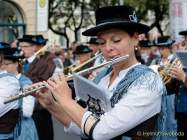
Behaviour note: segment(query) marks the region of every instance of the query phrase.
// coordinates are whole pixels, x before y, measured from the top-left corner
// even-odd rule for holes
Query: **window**
[[[0,0],[0,41],[2,41],[10,43],[16,39],[17,38],[22,36],[25,32],[25,26],[24,22],[23,17],[17,5],[12,2],[6,0]]]

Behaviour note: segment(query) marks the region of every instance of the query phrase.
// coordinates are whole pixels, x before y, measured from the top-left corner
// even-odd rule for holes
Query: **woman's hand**
[[[68,100],[72,100],[72,95],[71,90],[68,85],[65,77],[64,74],[60,74],[56,76],[55,77],[48,80],[46,81],[48,82],[44,82],[49,90],[53,93],[52,94],[56,100],[60,103],[64,103],[63,102]]]

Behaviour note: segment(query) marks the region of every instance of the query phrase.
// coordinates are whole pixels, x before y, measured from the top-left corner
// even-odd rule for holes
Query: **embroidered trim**
[[[120,82],[116,88],[116,90],[110,100],[111,102],[111,107],[114,107],[119,101],[123,96],[123,95],[127,93],[128,89],[133,82],[139,77],[143,74],[147,73],[147,72],[151,71],[154,72],[146,66],[142,65],[138,65],[136,66],[130,70],[128,72],[126,75]]]

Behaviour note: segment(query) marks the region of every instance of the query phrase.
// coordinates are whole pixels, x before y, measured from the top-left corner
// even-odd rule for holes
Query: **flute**
[[[35,85],[32,90],[32,84],[29,89],[31,90],[25,90],[14,96],[11,96],[7,98],[4,102],[4,104],[6,104],[22,98],[32,94],[33,93],[34,93],[44,88],[46,88],[45,84],[41,82],[39,82],[37,86],[37,83],[33,84]],[[119,56],[121,57],[114,58],[108,61],[103,63],[96,66],[91,67],[81,71],[75,73],[82,75],[84,75],[93,71],[100,68],[113,65],[114,64],[115,64],[128,59],[129,57],[129,55],[125,55],[123,56]],[[73,74],[68,76],[67,77],[67,81],[72,80],[73,76]]]

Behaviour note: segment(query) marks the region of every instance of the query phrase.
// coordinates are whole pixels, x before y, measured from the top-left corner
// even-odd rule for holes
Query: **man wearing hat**
[[[154,40],[155,47],[156,46],[157,46],[159,50],[161,56],[159,64],[160,66],[159,70],[161,74],[162,72],[163,71],[167,71],[163,69],[168,69],[166,74],[172,74],[168,72],[169,70],[171,71],[175,66],[171,64],[175,61],[176,57],[172,52],[172,46],[175,41],[173,40],[168,36],[163,36],[165,37],[160,37]],[[166,81],[162,81],[166,84],[167,94],[168,94],[166,98],[167,100],[167,110],[168,118],[167,131],[170,132],[168,131],[176,132],[177,130],[177,123],[175,117],[175,94],[177,93],[178,89],[178,85],[179,81],[174,78],[169,81],[170,82],[165,83],[165,82]],[[174,136],[167,139],[175,140],[177,139],[176,136]],[[169,64],[171,65],[168,65]],[[176,66],[177,68],[177,65]]]
[[[95,56],[99,54],[100,53],[101,53],[99,45],[99,41],[97,37],[91,37],[89,41],[87,43],[89,44],[89,48],[93,51],[93,55]],[[94,66],[99,64],[105,61],[104,60],[104,59],[102,55],[98,56],[100,57],[97,57],[94,63]]]
[[[24,35],[23,38],[18,39],[19,43],[24,54],[24,56],[26,59],[26,63],[23,67],[23,69],[24,73],[28,73],[29,67],[28,63],[29,64],[31,64],[34,60],[37,57],[35,53],[38,51],[46,44],[47,40],[42,37],[44,36],[40,35]]]
[[[93,51],[93,55],[100,51],[99,46],[98,48],[99,44],[97,37],[91,37],[87,43],[88,44],[90,49]]]
[[[173,59],[174,57],[172,53],[172,44],[176,41],[172,40],[169,36],[162,36],[164,37],[160,37],[154,40],[154,44],[157,48],[158,46],[159,51],[161,56],[160,65],[164,65],[164,63],[169,61]]]
[[[58,109],[54,109],[57,105],[49,95],[45,94],[39,94],[38,99],[47,108],[63,123],[68,131],[87,137],[88,139],[103,140],[115,139],[116,140],[121,140],[123,136],[129,136],[135,139],[141,139],[148,140],[152,139],[152,136],[141,136],[142,132],[155,132],[155,123],[158,122],[156,125],[159,132],[164,130],[166,113],[161,106],[161,100],[165,98],[165,88],[159,76],[148,67],[139,63],[135,56],[135,48],[137,47],[139,39],[138,35],[142,33],[147,33],[150,29],[147,25],[139,23],[135,10],[131,7],[127,6],[110,6],[99,8],[96,12],[96,26],[89,29],[83,32],[83,35],[88,36],[97,36],[99,40],[99,46],[106,60],[107,61],[116,57],[127,55],[129,55],[128,59],[115,64],[105,70],[96,77],[95,82],[100,88],[104,88],[103,96],[110,100],[108,106],[111,109],[106,110],[104,114],[100,114],[99,112],[89,111],[89,105],[86,110],[84,109],[71,99],[71,92],[67,84],[63,75],[61,75],[54,80],[56,81],[48,80],[47,82],[50,90],[54,96],[55,96],[59,103]],[[50,107],[46,104],[50,103]],[[58,112],[59,108],[62,112]],[[140,136],[137,132],[141,132]],[[165,105],[164,101],[162,105]]]
[[[94,61],[93,66],[96,66],[104,62],[105,61],[103,55],[101,55],[101,51],[99,45],[99,41],[97,37],[91,37],[87,43],[89,44],[89,48],[94,52],[92,52],[93,56],[91,57],[95,57],[97,58],[93,61],[93,63]],[[103,68],[99,69],[98,69],[92,72],[89,77],[90,80],[94,79],[97,74],[104,69],[101,69]]]
[[[180,31],[179,34],[180,35],[184,36],[185,40],[187,40],[187,30],[183,30],[185,31]]]
[[[176,66],[171,71],[171,76],[179,81],[179,86],[178,91],[176,95],[175,106],[176,116],[175,114],[177,121],[177,130],[180,134],[182,131],[183,135],[184,136],[179,136],[178,134],[178,140],[186,140],[187,138],[187,119],[186,121],[187,115],[187,103],[186,105],[187,99],[187,76],[186,72],[182,69],[180,67]],[[179,32],[179,34],[184,36],[186,41],[187,39],[187,30],[185,31],[183,31]]]
[[[89,45],[79,44],[81,45],[77,45],[77,46],[73,52],[73,53],[75,56],[76,61],[76,65],[75,67],[80,65],[87,61],[91,58],[92,52],[92,50],[87,46]],[[76,70],[79,70],[84,69],[89,67],[93,65],[93,62],[91,62],[87,64],[79,69]]]
[[[143,62],[142,60],[143,63],[141,64],[144,64],[148,66],[152,64],[152,63],[156,63],[155,64],[157,63],[153,61],[158,58],[158,55],[155,54],[155,49],[153,48],[154,44],[153,46],[153,41],[149,40],[141,40],[139,41],[140,53],[141,58],[140,61],[142,58]]]
[[[185,31],[178,32],[180,33],[178,34],[184,36],[183,47],[184,45],[186,50],[187,48],[187,30],[183,30]]]
[[[52,76],[55,70],[55,65],[53,61],[55,57],[54,55],[49,52],[45,51],[47,50],[42,50],[45,46],[47,42],[47,38],[46,40],[42,35],[24,35],[22,38],[18,39],[21,48],[26,59],[25,62],[26,64],[23,66],[24,74],[29,77],[32,81],[34,83],[46,80]],[[39,140],[52,140],[53,138],[53,131],[52,120],[51,116],[48,111],[41,107],[38,101],[35,105],[33,116],[37,130],[39,138]]]
[[[10,65],[12,63],[8,63],[4,61],[4,53],[8,51],[10,47],[10,45],[4,42],[0,42],[0,140],[11,139],[9,140],[17,139],[20,134],[21,133],[14,133],[18,130],[20,130],[20,128],[18,125],[19,121],[19,114],[20,110],[19,109],[20,107],[18,101],[13,102],[8,104],[3,104],[4,100],[8,97],[13,96],[19,93],[20,89],[20,85],[18,80],[17,79],[14,75],[7,72],[6,71],[4,68],[4,66]]]
[[[187,119],[186,121],[187,115],[187,103],[186,105],[187,99],[187,75],[185,71],[180,67],[178,66],[176,66],[172,68],[170,74],[173,79],[177,79],[178,81],[178,91],[176,92],[175,103],[175,114],[177,122],[177,131],[178,133],[182,133],[182,135],[177,135],[178,140],[186,140],[187,138]],[[176,81],[175,84],[177,84]]]

